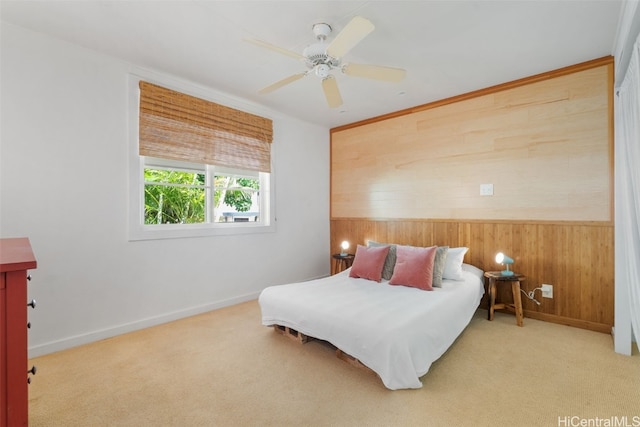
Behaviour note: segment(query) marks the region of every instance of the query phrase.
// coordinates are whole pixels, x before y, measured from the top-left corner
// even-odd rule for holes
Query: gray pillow
[[[443,274],[446,262],[449,246],[438,246],[434,262],[433,273],[433,280],[432,287],[442,287],[442,282]]]
[[[367,242],[367,246],[389,246],[390,249],[385,260],[382,272],[382,279],[390,280],[393,274],[397,256],[396,255],[396,245],[389,244],[376,242],[371,240]]]

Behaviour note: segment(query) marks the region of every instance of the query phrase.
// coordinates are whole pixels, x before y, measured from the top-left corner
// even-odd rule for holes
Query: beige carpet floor
[[[253,301],[33,359],[39,369],[30,386],[30,426],[445,426],[569,426],[595,419],[627,422],[621,426],[640,426],[640,357],[636,349],[632,357],[615,354],[611,336],[603,334],[525,318],[524,327],[516,327],[513,315],[497,313],[493,322],[486,321],[486,311],[479,310],[469,326],[442,358],[437,361],[423,378],[423,389],[392,391],[386,389],[376,375],[354,367],[336,358],[334,349],[326,343],[315,341],[302,345],[261,325],[258,302]]]

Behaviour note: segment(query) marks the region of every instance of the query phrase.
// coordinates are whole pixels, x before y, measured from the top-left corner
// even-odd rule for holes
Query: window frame
[[[129,80],[129,213],[128,217],[129,229],[129,241],[233,235],[241,235],[271,232],[275,232],[274,161],[273,149],[271,155],[271,173],[258,173],[261,178],[260,198],[260,220],[256,222],[209,222],[214,211],[206,213],[207,222],[191,224],[144,224],[145,182],[144,178],[145,158],[139,154],[139,81],[143,80],[170,88],[174,90],[205,99],[212,99],[211,94],[182,83],[174,82],[158,82],[148,78],[131,74]],[[210,173],[235,174],[243,175],[243,171],[226,168],[214,165],[202,165],[192,165],[192,169],[207,171],[207,177]],[[168,159],[146,158],[151,159],[159,166],[180,169],[188,168],[188,163]],[[266,174],[268,182],[264,185],[263,181]],[[246,171],[247,174],[255,174],[251,171]],[[215,184],[211,182],[211,190]],[[226,99],[227,104],[231,103]]]

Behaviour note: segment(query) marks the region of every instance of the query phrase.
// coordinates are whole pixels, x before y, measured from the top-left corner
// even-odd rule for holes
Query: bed
[[[382,278],[379,282],[364,278],[350,277],[352,268],[330,277],[303,282],[268,287],[259,296],[263,325],[293,329],[297,333],[328,342],[375,372],[388,389],[414,389],[423,387],[420,378],[427,373],[432,363],[442,356],[469,323],[477,308],[484,293],[483,271],[473,266],[461,263],[458,280],[442,279],[439,287],[434,287],[429,291],[407,286],[392,286],[389,280]]]

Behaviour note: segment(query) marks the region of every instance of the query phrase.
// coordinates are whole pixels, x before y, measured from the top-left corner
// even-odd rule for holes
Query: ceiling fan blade
[[[322,85],[326,100],[330,108],[335,108],[343,104],[343,102],[338,88],[336,79],[333,77],[327,77],[322,80]]]
[[[306,58],[302,55],[284,48],[277,46],[261,40],[255,39],[251,39],[245,38],[244,41],[254,44],[258,46],[272,50],[280,53],[300,60],[305,60]]]
[[[329,56],[336,58],[340,58],[348,52],[370,33],[374,30],[375,26],[368,20],[360,16],[357,16],[352,19],[327,47],[326,52]]]
[[[351,63],[344,66],[343,71],[345,74],[353,76],[386,81],[397,82],[403,80],[407,72],[403,69],[395,68],[372,65],[358,64]]]
[[[288,84],[298,80],[305,76],[308,73],[306,72],[298,74],[292,75],[277,82],[263,88],[258,91],[259,94],[266,94],[274,91]]]

